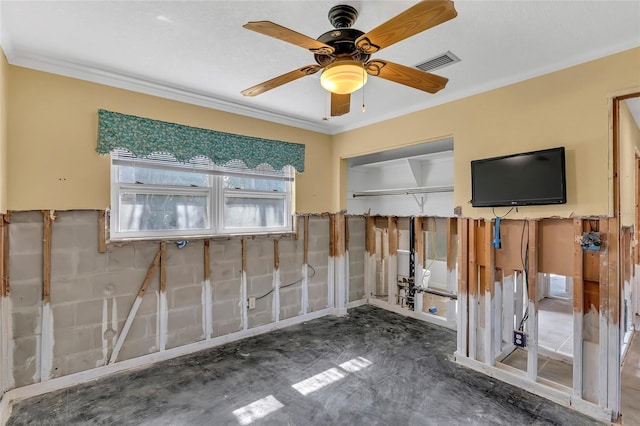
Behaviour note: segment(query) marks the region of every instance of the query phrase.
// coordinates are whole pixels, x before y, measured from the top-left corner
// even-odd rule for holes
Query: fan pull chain
[[[365,100],[365,86],[367,85],[363,85],[362,90],[362,112],[364,112],[366,111]],[[363,80],[364,82],[365,74],[365,68],[363,64]]]

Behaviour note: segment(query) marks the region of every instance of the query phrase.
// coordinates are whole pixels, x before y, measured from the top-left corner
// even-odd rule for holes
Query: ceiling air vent
[[[427,60],[419,64],[415,67],[426,72],[432,71],[452,64],[458,62],[460,62],[460,58],[459,58],[451,52],[449,51],[444,53],[433,58]]]

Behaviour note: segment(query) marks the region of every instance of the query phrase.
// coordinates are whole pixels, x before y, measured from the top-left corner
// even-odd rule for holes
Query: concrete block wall
[[[308,300],[309,312],[320,310],[328,307],[328,265],[329,253],[330,233],[329,216],[311,216],[309,220],[308,259],[308,263],[316,272],[309,271],[310,277],[308,288]],[[314,274],[312,278],[311,274]]]
[[[359,216],[348,216],[349,245],[348,249],[349,255],[349,302],[365,298],[364,275],[364,256],[365,248],[366,222],[364,218]]]
[[[272,239],[261,238],[246,241],[246,262],[247,294],[247,298],[256,297],[255,309],[248,310],[248,328],[252,328],[270,323],[275,320],[273,313],[274,294],[273,290],[274,248],[274,243]]]
[[[12,309],[13,334],[11,343],[13,347],[13,364],[10,368],[9,374],[13,374],[15,386],[20,387],[40,380],[38,349],[40,336],[42,287],[42,251],[43,217],[39,211],[13,215],[9,230],[10,246],[9,261],[11,289],[10,297]]]
[[[167,318],[167,349],[199,341],[204,338],[203,325],[203,312],[204,260],[204,242],[200,240],[190,242],[181,248],[175,243],[167,243],[166,254],[166,276]]]
[[[242,278],[242,245],[240,240],[212,240],[210,244],[210,262],[212,294],[213,337],[221,336],[242,330],[242,292],[241,288]]]
[[[13,361],[4,370],[16,387],[95,368],[107,364],[146,275],[160,247],[160,242],[142,241],[108,245],[105,254],[98,251],[99,211],[58,211],[52,225],[51,288],[49,319],[53,344],[42,350],[43,274],[43,214],[39,211],[13,212],[9,231],[10,303],[12,331],[9,341]],[[166,244],[166,350],[205,339],[204,326],[205,306],[210,305],[212,314],[212,338],[243,330],[242,265],[242,241],[235,238],[226,240],[210,240],[210,279],[211,299],[207,301],[208,288],[204,278],[204,241],[192,241],[182,248],[171,242]],[[160,268],[157,268],[152,278],[118,356],[117,362],[160,351]],[[279,239],[281,285],[296,283],[280,291],[280,320],[295,317],[302,313],[302,278],[304,241],[303,218],[299,218],[299,236]],[[311,216],[309,220],[308,263],[316,271],[309,281],[309,313],[328,307],[329,216]],[[247,297],[259,297],[273,289],[274,241],[270,237],[246,238]],[[272,323],[274,319],[273,303],[274,293],[256,302],[256,308],[248,311],[248,329]],[[357,219],[352,227],[354,247],[363,247],[364,220]]]
[[[304,234],[303,217],[298,217],[298,238],[284,238],[279,241],[279,250],[281,287],[280,294],[280,320],[299,316],[302,312],[302,287],[304,252]]]

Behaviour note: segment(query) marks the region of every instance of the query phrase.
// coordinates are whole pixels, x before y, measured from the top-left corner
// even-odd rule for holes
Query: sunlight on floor
[[[259,419],[264,417],[269,414],[285,406],[272,395],[266,397],[233,411],[233,413],[236,417],[241,425],[245,426],[250,424]]]

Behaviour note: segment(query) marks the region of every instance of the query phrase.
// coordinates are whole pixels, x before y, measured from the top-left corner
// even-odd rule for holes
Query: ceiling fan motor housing
[[[322,34],[317,40],[334,48],[334,52],[330,55],[325,55],[315,54],[314,57],[317,63],[323,66],[327,65],[335,60],[350,60],[364,63],[369,59],[370,55],[357,48],[355,44],[355,40],[365,33],[361,31],[350,27],[344,29],[335,29]]]

